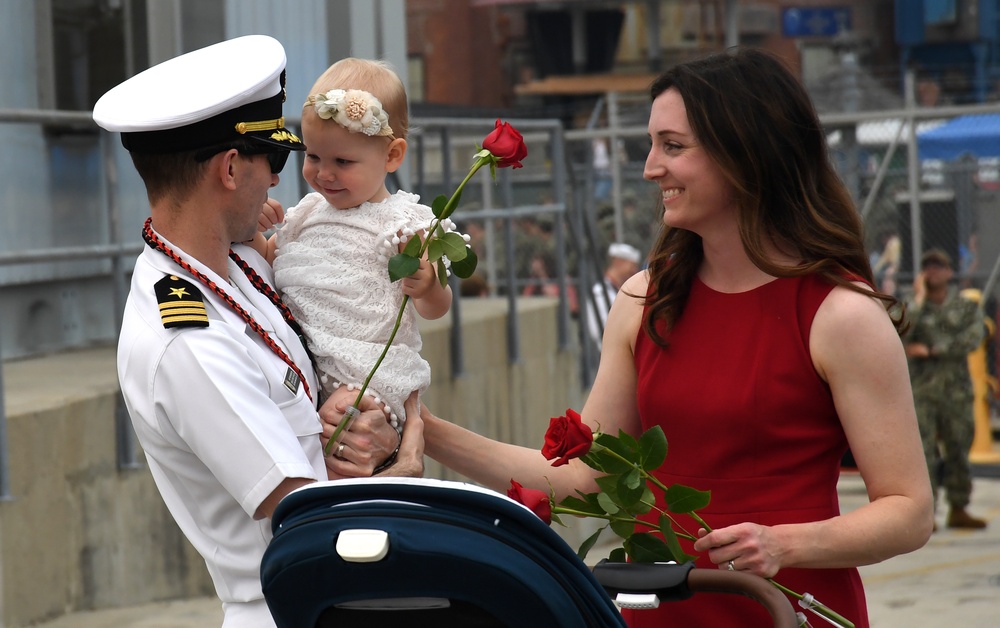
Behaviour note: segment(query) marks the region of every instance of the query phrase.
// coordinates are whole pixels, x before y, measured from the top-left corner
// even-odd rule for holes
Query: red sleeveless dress
[[[808,345],[809,332],[815,314],[833,286],[817,276],[781,278],[745,293],[727,294],[714,291],[696,278],[684,312],[667,338],[670,346],[661,349],[640,329],[635,351],[638,403],[643,429],[661,424],[668,441],[668,456],[657,477],[666,484],[681,484],[712,492],[711,504],[699,514],[715,529],[746,521],[767,525],[825,520],[840,514],[837,491],[840,461],[848,446],[829,391],[812,366]],[[626,619],[634,628],[672,626],[682,627],[773,626],[762,606],[742,596],[701,593],[685,601],[664,603],[656,610],[625,612]],[[863,588],[857,569],[786,569],[774,576],[776,581],[799,594],[809,593],[860,628],[869,626]],[[678,521],[693,533],[698,528],[688,517],[680,516]],[[699,567],[717,568],[703,554],[697,561]],[[812,625],[827,625],[823,620],[807,612]],[[682,541],[688,553],[696,553]]]

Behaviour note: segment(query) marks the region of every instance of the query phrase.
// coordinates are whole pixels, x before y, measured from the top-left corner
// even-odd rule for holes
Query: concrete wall
[[[158,494],[147,469],[118,469],[114,417],[118,395],[114,348],[104,347],[2,364],[6,406],[11,500],[0,504],[0,622],[7,627],[24,626],[72,611],[137,605],[157,600],[212,595],[214,591],[202,561],[179,532]],[[449,318],[424,323],[424,355],[432,365],[434,381],[423,401],[437,414],[501,439],[540,448],[549,417],[582,404],[575,351],[558,351],[556,340],[556,303],[552,299],[522,299],[518,311],[522,330],[520,362],[509,366],[506,355],[506,301],[495,299],[462,300],[466,375],[453,381],[448,356]],[[427,476],[461,479],[429,460]]]

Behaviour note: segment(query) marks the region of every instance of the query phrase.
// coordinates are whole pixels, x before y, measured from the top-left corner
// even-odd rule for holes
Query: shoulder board
[[[165,328],[202,327],[210,326],[201,291],[193,284],[175,275],[168,275],[154,285],[155,295],[158,302],[162,321]]]

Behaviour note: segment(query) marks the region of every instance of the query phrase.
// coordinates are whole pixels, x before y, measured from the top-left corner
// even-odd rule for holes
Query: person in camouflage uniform
[[[954,273],[950,257],[941,250],[933,249],[922,255],[920,271],[914,281],[914,294],[906,309],[910,327],[904,337],[917,416],[935,499],[942,481],[950,508],[947,523],[948,527],[978,529],[986,526],[986,522],[971,516],[966,510],[970,500],[972,486],[969,452],[974,437],[973,393],[967,355],[980,345],[986,330],[983,316],[977,304],[961,297],[949,286]],[[939,456],[943,469],[939,477]]]

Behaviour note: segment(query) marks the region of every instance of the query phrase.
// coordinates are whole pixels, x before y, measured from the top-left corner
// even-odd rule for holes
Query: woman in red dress
[[[581,416],[592,428],[636,435],[654,425],[662,425],[670,446],[660,479],[713,492],[710,506],[699,512],[713,529],[687,548],[699,556],[699,564],[772,577],[794,591],[810,594],[860,627],[869,626],[863,590],[856,568],[921,548],[932,529],[931,496],[918,433],[906,363],[895,320],[888,314],[895,298],[875,292],[858,213],[828,158],[823,129],[803,88],[781,63],[767,53],[745,49],[675,66],[654,82],[648,128],[651,145],[643,176],[661,188],[664,226],[648,268],[626,282],[608,317],[599,371]],[[500,491],[514,478],[523,485],[564,494],[597,490],[593,471],[578,461],[553,469],[532,449],[518,448],[478,436],[425,413],[426,453],[445,464]],[[626,614],[632,626],[771,626],[762,608],[749,601],[700,595],[653,610]],[[836,490],[841,457],[849,446],[866,485],[870,503],[841,515]]]

